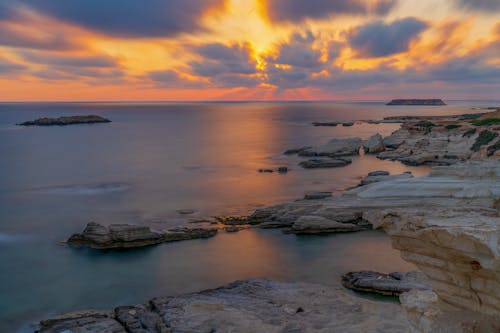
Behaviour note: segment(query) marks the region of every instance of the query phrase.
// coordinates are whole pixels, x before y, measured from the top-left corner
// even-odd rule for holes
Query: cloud
[[[222,8],[225,0],[150,0],[146,1],[136,0],[73,0],[69,1],[51,0],[0,0],[0,7],[26,6],[42,14],[67,22],[81,26],[87,29],[100,32],[105,34],[123,37],[152,37],[171,36],[185,32],[193,32],[201,29],[199,22],[200,17],[208,10],[214,8]],[[0,17],[10,15],[3,13]]]
[[[118,59],[105,55],[77,55],[45,53],[27,51],[19,53],[25,60],[33,64],[44,66],[44,68],[31,73],[32,76],[48,80],[72,80],[83,79],[92,82],[97,80],[110,79],[116,80],[124,77],[124,73],[119,63]]]
[[[228,46],[218,43],[212,43],[195,48],[194,51],[201,59],[196,61],[191,61],[189,64],[194,75],[208,78],[211,84],[221,87],[253,86],[258,85],[260,81],[258,77],[257,62],[251,57],[252,51],[249,44],[235,44]]]
[[[290,22],[297,22],[308,18],[313,19],[324,19],[332,16],[344,14],[350,14],[354,15],[361,14],[374,14],[383,15],[389,13],[397,3],[397,0],[333,0],[329,1],[321,0],[310,0],[306,1],[300,0],[267,0],[264,5],[266,13],[272,21],[281,22],[285,21]]]
[[[321,51],[313,48],[313,44],[315,40],[314,35],[308,30],[305,35],[297,33],[293,34],[289,42],[283,43],[277,45],[277,51],[275,56],[268,57],[267,61],[274,64],[289,65],[289,66],[305,68],[318,68],[322,66],[321,57]]]
[[[16,74],[26,69],[26,66],[12,62],[4,58],[0,57],[0,77],[3,75],[7,75]]]
[[[348,32],[348,40],[352,47],[357,51],[359,55],[366,57],[382,57],[407,51],[409,47],[410,42],[418,36],[421,32],[427,28],[428,24],[415,18],[406,18],[387,24],[381,21],[367,23]]]
[[[150,80],[154,81],[156,86],[162,88],[187,89],[197,89],[205,87],[206,83],[200,81],[190,80],[185,77],[183,77],[177,72],[171,69],[166,70],[149,72],[147,76]]]
[[[500,1],[496,0],[454,0],[456,5],[460,8],[470,11],[490,12],[493,11],[500,11]]]

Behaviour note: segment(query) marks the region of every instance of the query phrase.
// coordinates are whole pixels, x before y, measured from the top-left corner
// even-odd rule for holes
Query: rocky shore
[[[84,116],[70,116],[55,118],[39,118],[32,121],[28,121],[18,124],[20,126],[61,126],[79,124],[109,123],[112,120],[96,115],[86,115]]]
[[[399,160],[408,164],[434,164],[432,172],[426,177],[414,177],[408,173],[392,175],[382,170],[375,170],[362,179],[358,186],[335,196],[328,192],[307,193],[303,199],[259,209],[248,216],[219,217],[215,222],[233,231],[249,228],[282,228],[286,234],[314,234],[361,231],[373,228],[383,228],[391,238],[393,247],[401,252],[402,258],[416,265],[420,272],[386,274],[366,271],[345,273],[341,284],[350,289],[387,295],[399,295],[401,306],[395,303],[381,303],[356,296],[338,288],[310,284],[259,280],[238,281],[221,288],[186,295],[153,299],[144,304],[117,308],[106,312],[89,311],[70,314],[40,322],[39,332],[286,332],[494,332],[500,332],[500,168],[498,111],[473,118],[419,119],[405,120],[398,131],[386,138],[376,135],[366,141],[358,138],[335,139],[322,146],[294,149],[293,153],[315,159],[335,160],[358,154],[360,148],[379,157]],[[90,223],[83,233],[70,237],[68,244],[98,248],[125,248],[157,244],[166,241],[197,238],[198,231],[158,230],[147,227],[117,225],[107,227]]]
[[[257,332],[298,332],[345,333],[374,332],[397,333],[406,332],[408,323],[400,306],[395,303],[386,303],[382,306],[376,301],[354,296],[337,287],[330,287],[314,284],[257,279],[257,280],[236,281],[224,287],[175,297],[161,297],[150,300],[144,304],[118,307],[109,311],[83,311],[40,322],[37,333],[84,332],[121,333],[162,333]]]

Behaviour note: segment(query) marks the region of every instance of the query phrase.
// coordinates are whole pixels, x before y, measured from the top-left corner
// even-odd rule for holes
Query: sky
[[[139,101],[276,100],[383,100],[394,98],[500,99],[500,0],[202,0],[0,0],[0,101]]]

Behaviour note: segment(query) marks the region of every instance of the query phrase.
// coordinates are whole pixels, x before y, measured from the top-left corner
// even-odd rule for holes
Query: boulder
[[[365,153],[376,154],[374,153],[379,153],[385,150],[385,147],[383,141],[383,137],[378,133],[369,138],[368,140],[363,141],[363,147],[365,151]]]

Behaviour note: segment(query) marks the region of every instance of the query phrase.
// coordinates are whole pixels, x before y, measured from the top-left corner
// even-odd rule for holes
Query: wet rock
[[[379,170],[377,171],[369,172],[368,175],[368,177],[381,176],[387,176],[391,174],[387,171]]]
[[[340,123],[336,122],[313,122],[312,125],[314,126],[318,126],[316,127],[320,126],[333,127],[335,127]]]
[[[373,293],[390,296],[397,296],[404,292],[407,292],[413,289],[430,290],[431,286],[429,281],[423,273],[417,271],[405,272],[397,272],[386,274],[370,271],[358,271],[354,272],[350,272],[342,276],[342,285],[351,290]]]
[[[28,121],[18,124],[20,126],[60,126],[78,124],[86,124],[103,123],[107,123],[111,122],[110,120],[96,115],[88,115],[84,116],[71,116],[55,118],[40,118],[32,121]]]
[[[313,158],[315,159],[311,159],[304,161],[300,162],[299,165],[304,168],[310,169],[321,168],[331,168],[342,167],[352,163],[352,161],[347,159],[343,159],[337,158],[336,159],[330,158]]]
[[[284,166],[283,166],[273,169],[268,168],[260,169],[259,168],[258,172],[263,173],[270,173],[277,172],[281,174],[286,173],[289,171],[288,167]]]
[[[351,232],[365,230],[367,229],[367,227],[351,223],[344,223],[329,219],[319,216],[309,216],[305,215],[307,216],[302,216],[292,225],[291,229],[286,231],[287,233],[300,234],[319,234],[328,233]]]
[[[287,173],[289,171],[288,167],[282,166],[283,167],[278,167],[277,170],[277,172],[282,173]]]
[[[341,126],[348,127],[352,126],[355,124],[352,122],[345,122],[341,124],[343,125]]]
[[[153,231],[148,226],[144,226],[124,224],[114,224],[107,227],[91,221],[86,227],[82,233],[78,233],[73,235],[67,240],[67,244],[74,247],[88,247],[96,249],[124,249],[142,247],[159,244],[159,243],[210,237],[214,236],[218,230],[210,228],[176,228],[165,231]]]
[[[332,197],[332,192],[316,191],[312,192],[307,192],[304,197],[304,200],[315,200],[324,199],[330,197]]]

